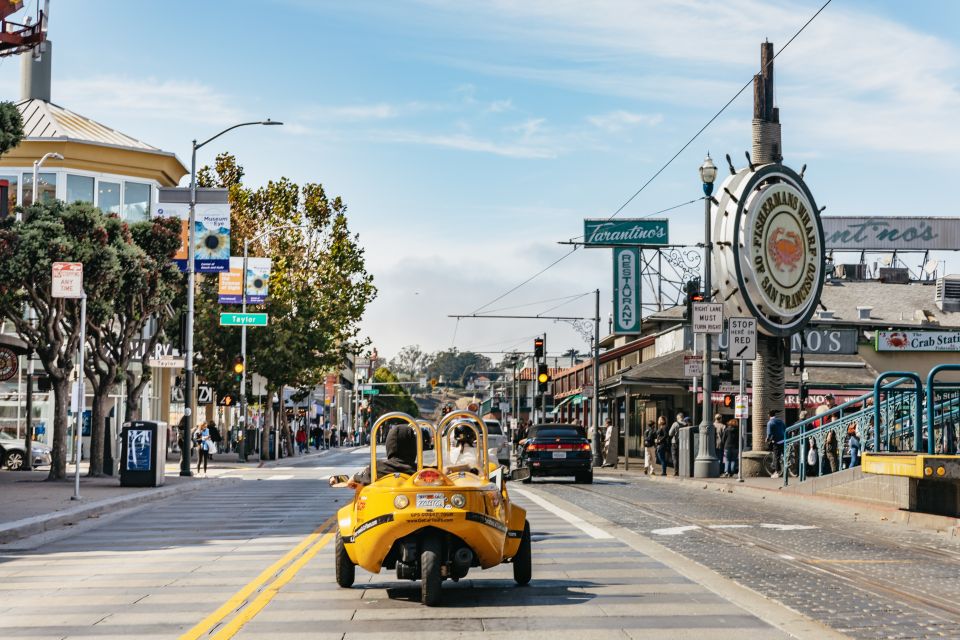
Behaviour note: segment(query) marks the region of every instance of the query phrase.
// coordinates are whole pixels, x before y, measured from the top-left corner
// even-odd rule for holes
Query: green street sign
[[[220,326],[266,326],[268,319],[268,313],[220,313]]]
[[[657,219],[643,218],[641,219],[584,219],[584,245],[588,248],[595,247],[628,246],[661,246],[669,244],[669,234],[668,219]]]
[[[362,393],[364,394],[362,395],[378,395],[380,392],[380,390],[376,388],[371,388],[369,389],[364,389]]]

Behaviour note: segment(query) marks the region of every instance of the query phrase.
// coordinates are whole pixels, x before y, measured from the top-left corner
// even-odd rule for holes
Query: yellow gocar
[[[511,561],[515,582],[524,586],[531,580],[532,566],[530,529],[525,510],[510,501],[505,483],[507,479],[523,479],[527,470],[515,470],[511,476],[505,469],[489,461],[486,427],[477,414],[467,411],[456,411],[445,415],[435,429],[436,465],[424,466],[421,423],[404,413],[389,413],[380,418],[371,429],[370,440],[375,444],[378,430],[389,422],[408,423],[417,436],[417,471],[410,475],[395,473],[377,478],[376,446],[371,446],[370,475],[374,482],[358,489],[353,501],[339,510],[335,558],[337,583],[346,589],[354,584],[356,565],[372,573],[379,573],[382,568],[395,569],[398,579],[421,580],[421,601],[431,607],[439,602],[442,580],[460,580],[474,567],[489,568]],[[470,429],[475,437],[470,459],[464,464],[464,447],[454,447],[450,440],[454,429]]]

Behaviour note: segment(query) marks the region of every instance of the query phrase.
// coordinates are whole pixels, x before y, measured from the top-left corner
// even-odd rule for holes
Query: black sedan
[[[525,439],[519,443],[519,457],[518,466],[529,469],[532,476],[573,476],[577,483],[592,483],[593,479],[591,446],[582,428],[576,425],[556,424],[531,425]]]

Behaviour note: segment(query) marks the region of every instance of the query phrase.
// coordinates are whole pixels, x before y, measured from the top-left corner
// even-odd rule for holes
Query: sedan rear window
[[[540,428],[534,427],[530,429],[529,437],[558,438],[584,438],[585,434],[581,429],[574,427],[549,426]]]

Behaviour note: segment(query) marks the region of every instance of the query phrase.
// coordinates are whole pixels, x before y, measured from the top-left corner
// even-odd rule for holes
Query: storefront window
[[[57,173],[38,173],[38,179],[39,185],[40,201],[45,202],[53,201],[56,197],[56,187]],[[29,205],[33,203],[33,196],[32,173],[24,173],[22,177],[23,183],[23,202],[25,206]]]
[[[12,216],[15,207],[17,203],[17,196],[18,178],[14,175],[0,175],[0,180],[5,180],[9,182],[9,207],[10,215]]]
[[[94,200],[94,178],[92,177],[73,175],[68,174],[67,179],[66,202],[71,203],[80,201],[93,204]]]
[[[130,222],[134,222],[148,220],[150,213],[150,185],[131,182],[124,182],[124,197],[123,218]]]
[[[120,214],[120,183],[105,182],[101,180],[99,182],[97,206],[105,213],[111,213]]]

